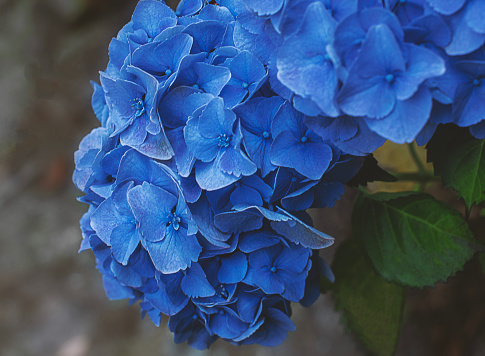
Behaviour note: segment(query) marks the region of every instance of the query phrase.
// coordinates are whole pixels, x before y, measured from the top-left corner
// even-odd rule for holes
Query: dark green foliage
[[[485,201],[485,140],[479,140],[472,137],[466,129],[457,128],[456,126],[446,126],[439,129],[427,146],[428,152],[428,161],[433,163],[435,174],[441,176],[445,188],[454,188],[464,200],[468,211],[473,204],[478,204]]]
[[[352,215],[352,222],[353,234],[368,255],[378,273],[387,280],[414,287],[432,286],[439,281],[445,280],[463,267],[463,266],[479,248],[465,221],[460,217],[459,213],[448,206],[436,200],[432,196],[422,193],[402,192],[400,193],[381,193],[373,195],[362,193],[356,199]]]
[[[333,289],[336,302],[336,308],[341,311],[343,319],[347,325],[356,335],[365,347],[372,355],[385,356],[393,355],[398,341],[401,327],[406,288],[386,281],[376,273],[369,262],[365,259],[364,255],[354,241],[348,240],[339,246],[333,266],[336,279]]]

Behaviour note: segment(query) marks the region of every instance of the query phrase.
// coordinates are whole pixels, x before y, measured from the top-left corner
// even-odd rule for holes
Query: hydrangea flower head
[[[343,185],[361,167],[362,159],[351,160],[329,139],[324,139],[307,125],[311,120],[293,107],[291,100],[278,95],[270,86],[270,62],[276,63],[273,52],[282,42],[270,22],[258,18],[251,8],[260,14],[275,14],[286,2],[258,8],[260,4],[239,2],[216,6],[190,0],[181,2],[175,13],[161,1],[141,0],[135,10],[132,19],[110,43],[110,62],[100,76],[100,85],[94,83],[93,108],[102,125],[85,137],[75,155],[76,169],[72,179],[86,195],[80,199],[91,207],[81,220],[83,239],[81,250],[93,249],[108,298],[138,300],[143,311],[159,326],[162,314],[170,316],[169,327],[174,333],[176,342],[188,341],[194,348],[206,348],[219,337],[235,344],[278,345],[292,329],[290,302],[300,302],[308,307],[319,296],[318,275],[333,279],[330,269],[318,256],[318,249],[332,245],[333,238],[313,228],[311,220],[302,210],[314,206],[332,206],[343,192]],[[250,51],[266,41],[269,50]],[[331,173],[339,165],[349,174]],[[238,17],[243,21],[242,32],[238,30]],[[249,39],[255,42],[242,46],[236,46]],[[327,15],[333,29],[337,23]]]

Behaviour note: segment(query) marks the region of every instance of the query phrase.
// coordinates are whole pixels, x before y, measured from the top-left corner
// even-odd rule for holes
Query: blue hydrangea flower
[[[483,90],[485,77],[484,24],[485,9],[481,0],[440,1],[436,0],[381,1],[371,0],[220,0],[217,5],[198,0],[182,0],[174,13],[163,1],[140,0],[129,23],[123,27],[109,45],[109,62],[100,76],[101,85],[93,83],[92,107],[101,126],[85,136],[75,154],[74,182],[85,195],[79,199],[90,207],[80,220],[82,239],[80,251],[92,249],[108,298],[140,301],[140,308],[158,327],[164,314],[170,317],[168,324],[176,342],[188,342],[193,348],[204,349],[220,338],[237,345],[256,344],[272,347],[284,341],[288,332],[296,329],[291,320],[291,301],[310,306],[319,295],[319,278],[335,279],[328,265],[318,256],[318,249],[331,246],[333,238],[315,229],[306,208],[332,207],[345,191],[344,184],[356,174],[367,156],[386,141],[427,143],[439,124],[452,123],[465,127],[477,138],[485,137]]]

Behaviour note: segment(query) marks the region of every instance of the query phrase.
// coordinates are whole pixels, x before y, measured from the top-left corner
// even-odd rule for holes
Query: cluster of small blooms
[[[243,1],[226,6],[205,4],[200,0],[182,2],[175,13],[160,0],[140,0],[130,21],[109,44],[109,65],[100,75],[100,85],[94,83],[93,108],[101,124],[83,139],[75,156],[74,182],[85,194],[80,200],[90,205],[81,221],[83,237],[81,250],[90,249],[94,252],[108,298],[139,301],[143,315],[147,314],[159,326],[162,314],[170,316],[168,325],[178,343],[186,341],[195,348],[203,349],[219,338],[238,344],[277,345],[285,339],[288,331],[292,330],[290,301],[309,306],[319,296],[319,276],[334,280],[329,267],[318,255],[318,250],[332,244],[332,238],[312,227],[312,220],[304,210],[311,207],[332,207],[344,191],[344,185],[361,167],[364,157],[347,154],[338,145],[311,128],[309,118],[278,93],[271,80],[272,67],[267,53],[276,50],[265,30],[270,24],[249,12]],[[240,19],[248,18],[242,29]],[[235,12],[236,5],[246,11]]]
[[[305,123],[320,136],[331,141],[345,152],[357,155],[372,152],[387,139],[399,143],[417,141],[419,145],[427,143],[439,123],[451,123],[468,128],[476,138],[485,138],[485,85],[481,85],[485,75],[485,2],[481,0],[288,0],[222,0],[224,4],[236,15],[233,37],[237,48],[250,51],[268,64],[270,86],[281,97],[291,102],[294,108],[306,115]]]

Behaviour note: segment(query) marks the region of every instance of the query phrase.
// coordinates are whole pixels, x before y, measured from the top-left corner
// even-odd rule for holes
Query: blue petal
[[[466,2],[468,0],[426,0],[429,5],[436,11],[444,15],[450,15],[460,10]]]
[[[196,14],[202,7],[203,5],[203,1],[201,0],[181,0],[177,7],[176,14],[179,16],[188,16]]]
[[[145,299],[164,314],[171,316],[176,314],[186,306],[189,300],[190,299],[186,297],[180,301],[178,299],[175,303],[171,301],[168,295],[164,289],[160,289],[154,293],[145,293],[144,295]]]
[[[233,206],[238,205],[256,205],[263,206],[263,200],[261,196],[258,191],[252,188],[245,185],[241,185],[236,188],[230,196],[230,201]]]
[[[320,179],[328,167],[333,157],[332,149],[326,143],[309,142],[302,143],[299,137],[295,137],[293,133],[286,131],[278,135],[271,148],[271,161],[274,165],[293,168],[303,175],[311,179]]]
[[[305,291],[305,278],[307,277],[307,273],[299,274],[285,270],[281,270],[278,274],[281,279],[286,281],[285,286],[285,290],[281,295],[286,299],[293,302],[299,302],[303,298]]]
[[[234,17],[231,13],[227,8],[222,6],[209,4],[204,7],[199,13],[198,18],[202,20],[213,20],[218,21],[226,25],[234,21]]]
[[[300,246],[292,246],[289,248],[283,247],[281,251],[276,258],[274,262],[275,267],[279,270],[280,269],[296,273],[301,273],[305,269],[308,264],[309,259],[311,255],[311,250]]]
[[[466,84],[460,84],[457,88],[454,99],[453,108],[453,115],[455,119],[455,123],[460,126],[470,126],[476,124],[485,118],[485,107],[483,100],[485,93],[485,85],[481,84],[475,87],[471,82]]]
[[[222,154],[220,152],[216,157],[213,162],[207,163],[201,162],[197,162],[195,168],[196,176],[196,180],[200,187],[205,190],[210,191],[220,189],[229,185],[233,183],[240,178],[223,172],[221,168],[221,158]]]
[[[221,44],[225,30],[225,26],[219,22],[215,21],[203,21],[187,26],[184,32],[192,36],[194,40],[194,44],[193,46],[192,53],[197,53],[202,52],[209,53],[221,45]]]
[[[308,6],[300,29],[283,43],[279,51],[277,60],[278,74],[278,79],[295,93],[304,97],[310,97],[328,116],[336,116],[338,111],[333,102],[337,85],[337,77],[327,47],[332,41],[335,22],[322,3],[316,2]]]
[[[203,162],[212,162],[216,157],[220,149],[218,145],[219,141],[217,137],[221,132],[214,131],[215,137],[211,138],[206,138],[202,136],[199,124],[199,119],[190,119],[187,123],[183,131],[185,140],[187,147],[192,155]]]
[[[470,53],[482,46],[485,40],[485,34],[481,34],[474,31],[469,27],[464,18],[465,12],[462,11],[457,14],[450,17],[449,22],[450,27],[452,28],[453,34],[451,43],[445,48],[447,54],[451,56],[462,55]]]
[[[134,149],[148,157],[160,160],[168,160],[174,156],[174,150],[171,145],[163,129],[161,132],[155,135],[147,134],[145,140],[141,144],[137,146],[133,146]]]
[[[178,173],[183,177],[188,177],[192,170],[193,166],[195,162],[195,158],[193,154],[187,147],[184,137],[184,132],[182,127],[167,132],[168,138],[172,144],[174,151],[174,158],[176,162]]]
[[[274,222],[287,221],[291,219],[291,216],[284,215],[276,212],[273,212],[265,208],[257,206],[250,206],[248,207],[235,207],[236,211],[227,212],[216,215],[214,219],[214,223],[217,228],[224,232],[238,233],[248,231],[255,230],[261,228],[263,223],[263,217]]]
[[[470,132],[475,138],[480,139],[485,139],[485,121],[481,120],[479,123],[469,127]]]
[[[187,235],[171,228],[167,230],[167,234],[163,240],[159,242],[146,241],[146,248],[157,270],[165,274],[174,273],[185,269],[190,266],[191,262],[196,262],[202,249],[196,239],[195,235]]]
[[[428,14],[430,15],[423,16],[416,19],[405,28],[406,42],[418,44],[431,42],[441,48],[445,47],[450,43],[452,36],[451,30],[446,23],[440,16],[433,14]]]
[[[119,219],[120,215],[117,211],[112,199],[108,198],[98,206],[98,207],[93,213],[91,217],[91,225],[94,230],[102,241],[108,245],[110,245],[110,237],[113,230],[119,223]]]
[[[181,60],[184,56],[189,54],[193,41],[191,37],[187,34],[183,33],[175,36],[161,43],[157,43],[155,42],[144,45],[135,50],[132,55],[132,65],[133,65],[161,79],[166,80],[170,75],[178,70]],[[166,74],[167,70],[171,70],[170,74]]]
[[[185,294],[192,298],[203,297],[208,297],[216,294],[214,289],[207,279],[205,273],[201,267],[199,263],[193,263],[191,267],[186,271],[186,275],[182,278],[181,287]]]
[[[124,266],[112,259],[111,265],[111,269],[113,273],[118,279],[120,281],[126,285],[139,288],[143,286],[143,279],[141,275],[136,272],[132,265]]]
[[[130,257],[135,250],[138,245],[140,241],[140,237],[135,225],[133,224],[121,224],[114,228],[111,234],[110,240],[112,248],[111,249],[113,256],[117,261],[123,265],[127,264]]]
[[[244,2],[248,8],[256,13],[261,16],[267,15],[271,15],[276,13],[280,10],[283,5],[284,0],[269,0],[265,1],[251,0],[244,0]]]
[[[256,165],[243,153],[239,145],[235,147],[227,149],[223,154],[221,158],[220,165],[221,170],[225,173],[230,174],[237,177],[244,176],[248,176],[256,173],[257,169]],[[240,132],[240,127],[238,127],[238,131]],[[234,140],[236,141],[236,137]]]
[[[243,280],[246,274],[248,266],[247,258],[243,253],[239,252],[235,252],[229,256],[221,259],[221,266],[218,272],[218,278],[221,283],[237,283]]]
[[[380,24],[386,24],[391,30],[400,42],[404,37],[400,22],[392,12],[381,8],[373,7],[361,11],[348,17],[339,23],[335,31],[335,39],[334,46],[342,61],[349,68],[356,58],[365,39],[366,34],[370,27]]]
[[[133,29],[135,30],[140,28],[145,30],[149,36],[153,38],[157,35],[164,29],[176,25],[176,15],[169,7],[162,2],[150,0],[141,0],[138,4],[134,11],[132,19],[133,23]]]
[[[145,182],[133,188],[128,193],[128,201],[133,210],[135,216],[139,224],[140,231],[145,239],[152,242],[156,242],[162,240],[165,236],[167,230],[166,226],[169,221],[168,217],[177,203],[177,197],[163,189]]]
[[[402,100],[408,99],[415,94],[419,87],[426,79],[438,76],[444,74],[446,69],[444,60],[439,56],[433,52],[423,47],[410,44],[406,45],[408,53],[408,60],[406,72],[396,77],[396,82],[394,86],[396,91],[396,95],[397,99]]]
[[[117,300],[130,298],[130,299],[134,297],[133,289],[122,285],[114,278],[108,275],[103,274],[103,286],[107,295],[108,299],[113,300]]]
[[[427,88],[422,88],[412,97],[405,101],[397,101],[394,110],[385,119],[377,120],[366,119],[366,122],[370,129],[385,138],[397,143],[412,142],[425,125],[430,116],[432,105],[432,98]]]
[[[213,66],[205,63],[199,62],[194,65],[194,69],[199,79],[197,83],[205,92],[210,93],[216,96],[219,95],[223,87],[227,84],[230,79],[231,75],[230,70],[224,67]]]
[[[196,203],[190,205],[194,220],[197,224],[202,235],[210,242],[216,241],[223,242],[227,241],[231,235],[223,232],[216,227],[215,222],[214,215],[210,206],[206,198],[203,195]]]
[[[287,216],[291,220],[283,221],[272,221],[271,225],[273,229],[287,238],[287,239],[296,244],[300,244],[305,247],[313,249],[319,249],[327,247],[333,244],[334,240],[332,237],[311,227],[287,212],[280,208],[278,208],[278,212]]]
[[[465,19],[468,25],[476,32],[481,34],[485,34],[485,25],[483,19],[485,15],[485,3],[480,0],[470,0],[467,5]]]
[[[270,230],[263,230],[247,232],[240,235],[238,247],[242,252],[249,253],[257,250],[263,248],[273,246],[281,242],[282,238],[277,235],[274,231]]]

